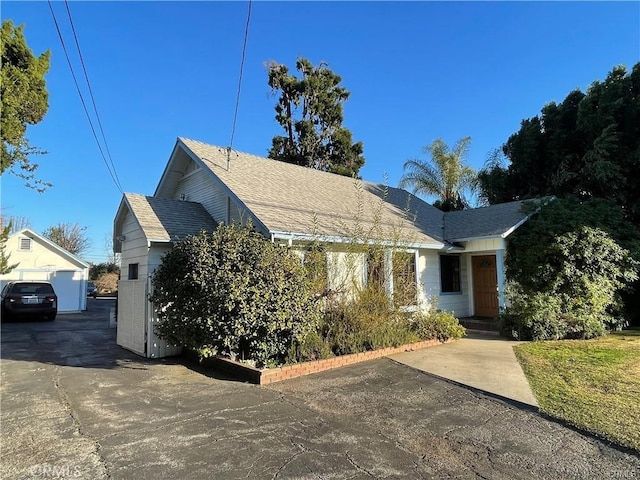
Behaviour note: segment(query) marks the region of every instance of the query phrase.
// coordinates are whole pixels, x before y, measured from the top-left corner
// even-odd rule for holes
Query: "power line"
[[[240,68],[240,72],[239,77],[237,93],[233,121],[231,137],[229,147],[231,150],[235,133],[237,120],[240,97],[242,80],[243,76],[243,72],[246,50],[250,22],[252,2],[253,1],[249,0],[248,5],[248,10],[244,38]]]
[[[102,137],[107,155],[110,163],[117,183],[121,191],[122,189],[117,173],[104,132],[94,97],[80,47],[78,38],[75,29],[68,2],[69,1],[65,0],[65,4],[70,24],[80,60],[90,96],[98,124]]]
[[[73,79],[75,85],[88,121],[95,140],[103,160],[111,177],[119,191],[124,194],[122,187],[117,180],[108,163],[98,138],[80,88],[67,51],[65,43],[52,6],[51,0],[48,0],[48,3],[56,29]]]

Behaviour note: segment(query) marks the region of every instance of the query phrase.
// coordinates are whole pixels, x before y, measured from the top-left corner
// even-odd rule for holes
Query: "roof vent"
[[[185,193],[181,193],[179,196],[179,198],[181,201],[185,201],[186,199],[186,195]]]

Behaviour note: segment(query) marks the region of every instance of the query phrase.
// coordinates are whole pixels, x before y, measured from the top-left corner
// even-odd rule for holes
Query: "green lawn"
[[[597,434],[614,442],[640,451],[640,329],[614,333],[600,339],[533,342],[516,346],[515,351],[542,410],[552,416],[565,420],[574,425]]]

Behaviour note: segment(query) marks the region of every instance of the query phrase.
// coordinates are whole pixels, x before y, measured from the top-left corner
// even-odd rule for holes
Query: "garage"
[[[0,282],[3,287],[6,282],[13,280],[22,280],[47,281],[51,282],[58,297],[58,313],[65,313],[78,312],[86,309],[86,291],[89,272],[89,264],[46,238],[29,229],[23,229],[8,238],[5,248],[5,253],[10,255],[9,263],[18,265],[10,272],[0,276]]]

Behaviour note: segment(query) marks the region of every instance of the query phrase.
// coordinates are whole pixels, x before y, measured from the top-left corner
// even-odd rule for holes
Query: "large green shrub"
[[[270,242],[251,230],[251,226],[222,225],[213,233],[202,233],[192,236],[177,244],[163,258],[162,263],[153,276],[154,291],[151,297],[160,321],[157,327],[157,334],[173,344],[183,345],[209,354],[217,354],[255,362],[259,367],[283,363],[290,348],[316,328],[320,317],[319,303],[312,290],[312,285],[299,258],[287,249]]]
[[[410,329],[422,340],[427,340],[436,339],[443,342],[452,339],[458,339],[463,337],[466,333],[466,329],[460,325],[458,320],[451,312],[437,310],[433,308],[427,311],[420,311],[415,313],[411,316],[409,321]]]
[[[622,220],[618,212],[608,202],[594,201],[583,204],[570,199],[556,201],[543,208],[540,214],[513,237],[507,252],[507,275],[511,282],[508,294],[510,305],[502,316],[505,332],[522,339],[539,340],[569,338],[589,338],[603,334],[608,330],[624,327],[627,323],[621,293],[637,280],[638,263],[631,252],[637,252],[637,234],[634,228]]]

